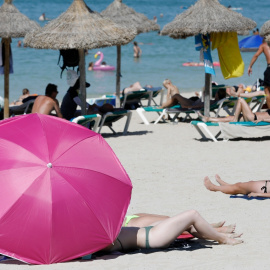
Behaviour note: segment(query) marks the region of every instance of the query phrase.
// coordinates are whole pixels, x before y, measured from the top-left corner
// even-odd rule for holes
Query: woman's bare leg
[[[265,181],[253,181],[245,182],[241,183],[241,182],[233,184],[226,185],[220,186],[215,185],[210,181],[209,177],[205,177],[204,182],[205,187],[209,190],[212,191],[220,191],[226,194],[236,195],[237,194],[243,194],[245,195],[252,192],[261,193],[262,193],[261,188],[264,185]]]
[[[165,220],[154,227],[152,229],[149,234],[149,243],[152,248],[156,248],[167,247],[171,242],[175,240],[175,238],[192,225],[193,225],[196,230],[202,237],[202,238],[216,241],[222,244],[228,244],[233,245],[238,244],[244,242],[241,240],[237,240],[229,237],[224,234],[218,232],[207,222],[203,219],[197,211],[193,210],[190,210]]]
[[[222,180],[218,174],[215,175],[216,180],[221,186],[225,185],[229,185],[229,184]]]
[[[162,104],[163,105],[159,107],[163,109],[166,108],[171,107],[177,104],[177,101],[174,99],[171,98],[169,99],[165,102]]]
[[[254,114],[249,106],[244,99],[240,98],[239,97],[235,112],[235,115],[233,121],[235,122],[239,121],[239,119],[242,112],[242,114],[245,122],[246,121],[254,121]]]
[[[202,121],[207,122],[231,122],[234,118],[234,116],[221,117],[215,118],[217,117],[207,117],[203,115],[198,111],[197,112],[197,113],[200,119],[201,117]]]

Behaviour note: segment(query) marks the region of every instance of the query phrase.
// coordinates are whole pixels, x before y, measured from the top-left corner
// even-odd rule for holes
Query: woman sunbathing
[[[209,190],[212,191],[220,191],[226,194],[236,195],[237,194],[242,194],[247,195],[250,197],[270,197],[270,184],[267,189],[267,185],[270,181],[268,180],[255,181],[243,182],[239,182],[234,184],[230,184],[222,180],[219,175],[215,175],[216,179],[220,186],[218,186],[214,184],[210,181],[209,177],[205,177],[204,182],[205,187]]]
[[[242,243],[244,241],[234,238],[240,237],[241,235],[221,233],[216,231],[212,226],[203,219],[197,211],[193,210],[189,210],[172,217],[164,219],[164,220],[153,226],[141,227],[123,227],[114,242],[103,250],[107,252],[120,251],[125,251],[131,249],[148,248],[146,249],[155,248],[167,248],[183,231],[188,230],[192,226],[193,226],[201,238],[215,241],[221,244],[234,245]]]
[[[257,123],[261,121],[270,122],[270,109],[264,112],[259,112],[253,113],[251,109],[245,100],[241,98],[239,98],[237,104],[234,116],[218,117],[208,117],[204,116],[199,112],[197,112],[199,117],[205,122],[237,122],[239,121],[242,116],[244,120],[245,121],[252,121]]]
[[[200,109],[204,107],[204,102],[202,102],[200,98],[196,97],[188,98],[183,97],[179,92],[178,88],[174,85],[172,83],[169,79],[166,79],[163,83],[164,87],[168,90],[167,95],[167,100],[165,103],[164,102],[160,108],[164,108],[171,107],[178,104],[182,107],[180,108],[189,109]],[[222,88],[220,88],[217,92],[215,96],[215,99],[210,101],[210,103],[213,103],[226,97],[226,90]]]
[[[123,227],[140,227],[153,226],[158,224],[164,220],[170,218],[169,216],[163,215],[144,213],[137,213],[139,214],[130,215],[126,216],[123,223]],[[214,223],[210,224],[216,231],[224,233],[233,233],[235,229],[236,225],[234,224],[229,225],[224,227],[225,221],[221,221],[223,222]],[[188,230],[183,232],[182,234],[191,234],[196,237],[200,238],[197,233],[197,232],[193,226],[191,226]]]

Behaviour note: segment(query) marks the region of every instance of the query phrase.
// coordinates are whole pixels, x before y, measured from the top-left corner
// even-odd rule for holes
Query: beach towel
[[[5,48],[4,43],[0,43],[0,74],[4,74],[4,70],[5,58]],[[10,48],[10,52],[9,65],[10,67],[9,74],[13,74],[14,73],[13,70],[13,60],[11,46]]]
[[[224,78],[227,79],[235,77],[239,77],[243,75],[244,73],[244,63],[242,59],[238,43],[237,34],[236,32],[222,32],[220,33],[211,33],[212,45],[212,50],[213,50],[217,48],[220,63],[220,67]]]

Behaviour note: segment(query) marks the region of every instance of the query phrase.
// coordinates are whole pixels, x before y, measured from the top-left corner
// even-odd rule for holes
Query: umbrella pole
[[[116,81],[116,108],[119,108],[120,106],[120,86],[121,70],[121,45],[117,45],[117,64]]]
[[[3,38],[2,41],[4,43],[5,47],[5,54],[4,73],[4,118],[8,118],[9,116],[9,77],[10,67],[9,63],[10,53],[9,47],[10,49],[11,38]]]
[[[86,115],[86,79],[85,62],[85,53],[84,49],[79,49],[79,58],[80,58],[79,62],[80,80],[80,97],[82,104],[81,109],[81,113],[82,115]]]
[[[204,115],[207,117],[211,116],[210,115],[210,93],[212,92],[211,75],[212,74],[206,73],[205,74],[205,83],[204,100]]]

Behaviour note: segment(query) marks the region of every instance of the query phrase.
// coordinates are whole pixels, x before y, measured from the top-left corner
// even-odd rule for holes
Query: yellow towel
[[[218,51],[218,52],[221,70],[223,75],[225,79],[242,76],[244,73],[244,63],[242,59],[238,43],[237,34],[236,32],[222,32],[220,33],[211,33],[212,45],[212,49],[213,51],[216,47]]]

